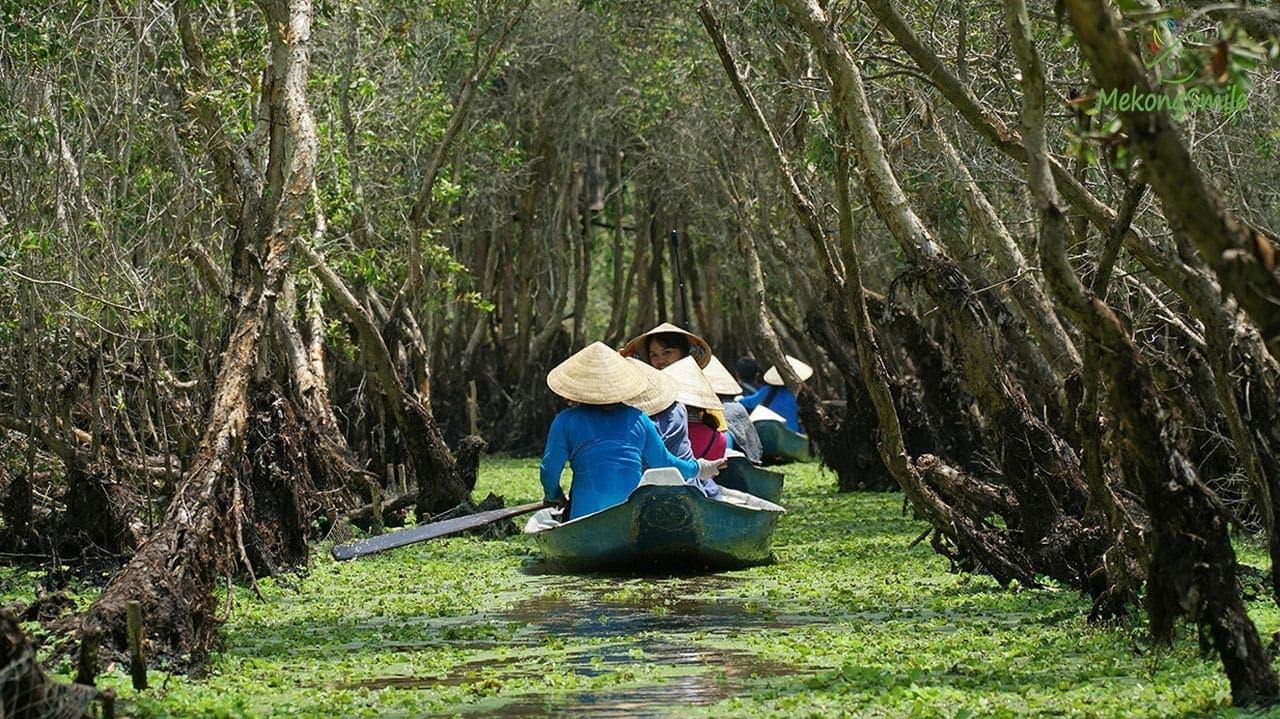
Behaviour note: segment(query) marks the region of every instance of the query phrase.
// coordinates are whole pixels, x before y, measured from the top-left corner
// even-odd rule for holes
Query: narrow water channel
[[[710,705],[782,676],[793,679],[813,669],[770,661],[733,647],[735,638],[745,633],[825,622],[819,615],[778,613],[771,606],[716,595],[737,580],[725,574],[674,578],[627,578],[547,576],[543,596],[524,599],[501,611],[447,619],[449,624],[490,624],[513,631],[509,645],[535,647],[550,641],[563,642],[566,648],[553,663],[520,654],[463,662],[443,676],[385,676],[344,684],[340,688],[387,688],[432,690],[443,686],[476,685],[538,678],[549,671],[598,680],[590,690],[565,692],[545,691],[493,698],[478,696],[475,701],[454,707],[451,712],[470,717],[527,717],[568,714],[639,717],[678,714],[681,708]],[[458,649],[491,649],[493,640],[457,641]]]

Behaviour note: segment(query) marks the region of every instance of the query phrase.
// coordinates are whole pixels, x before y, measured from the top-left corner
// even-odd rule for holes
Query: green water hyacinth
[[[134,692],[125,666],[99,679],[117,689],[130,717],[381,717],[593,714],[628,705],[633,716],[1098,717],[1247,716],[1229,707],[1230,692],[1215,658],[1199,657],[1193,629],[1184,627],[1172,648],[1152,647],[1140,618],[1103,628],[1087,624],[1088,602],[1070,590],[1001,588],[987,577],[949,572],[946,560],[923,543],[911,545],[925,525],[903,514],[898,493],[835,493],[833,479],[813,463],[787,466],[786,514],[775,536],[775,564],[706,576],[642,577],[544,574],[532,543],[524,536],[496,541],[462,537],[434,541],[349,563],[334,563],[321,546],[307,571],[261,581],[263,600],[242,584],[233,588],[232,612],[204,672],[185,677],[152,673],[151,690]],[[537,500],[536,460],[487,459],[476,492],[499,491],[510,504]],[[1265,636],[1280,629],[1280,613],[1272,601],[1257,598],[1250,611]],[[1244,562],[1261,567],[1264,559],[1260,547],[1238,543]],[[8,574],[5,595],[14,596],[33,578]]]

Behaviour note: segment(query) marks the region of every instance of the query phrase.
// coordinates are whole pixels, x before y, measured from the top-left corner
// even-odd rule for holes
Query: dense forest
[[[1280,701],[1275,641],[1250,619],[1251,586],[1280,601],[1280,13],[1267,3],[1133,0],[890,2],[886,0],[615,1],[599,0],[299,0],[55,3],[5,1],[0,15],[0,560],[7,571],[42,571],[40,595],[3,619],[0,677],[39,627],[47,666],[84,666],[128,653],[128,607],[141,606],[150,660],[179,671],[197,668],[216,646],[228,592],[318,561],[317,543],[502,502],[475,492],[485,455],[537,456],[560,402],[545,383],[549,369],[595,340],[614,346],[668,320],[701,334],[727,364],[745,354],[780,368],[830,482],[841,492],[895,491],[946,570],[1020,588],[1061,587],[1078,594],[1092,625],[1139,620],[1157,646],[1188,630],[1217,661],[1238,707]],[[59,607],[71,576],[95,585],[90,602]],[[817,372],[802,384],[783,356],[803,357]],[[1264,547],[1260,571],[1236,558],[1252,542]],[[21,688],[35,692],[47,679],[29,662]]]

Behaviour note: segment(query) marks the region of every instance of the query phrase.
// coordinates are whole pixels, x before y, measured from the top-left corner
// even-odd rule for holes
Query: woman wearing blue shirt
[[[765,384],[752,394],[742,397],[738,402],[749,412],[762,404],[784,418],[786,426],[793,431],[803,433],[798,416],[798,407],[795,395],[789,388],[785,387],[778,369],[775,365],[769,369],[764,376]],[[787,354],[786,359],[799,380],[803,382],[813,375],[813,370],[810,366]]]
[[[545,501],[564,503],[566,499],[559,479],[567,461],[573,472],[568,520],[587,515],[623,502],[639,483],[644,468],[675,467],[685,479],[713,477],[724,462],[679,459],[668,451],[652,420],[639,410],[621,403],[644,393],[648,384],[646,377],[620,354],[602,343],[596,342],[567,359],[548,374],[547,385],[553,391],[572,405],[557,415],[550,427],[540,469]]]

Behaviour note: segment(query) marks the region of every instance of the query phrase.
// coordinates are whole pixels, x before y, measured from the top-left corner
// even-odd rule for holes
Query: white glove
[[[719,460],[697,459],[698,467],[697,479],[709,479],[717,475],[720,470],[728,463],[724,460]]]

